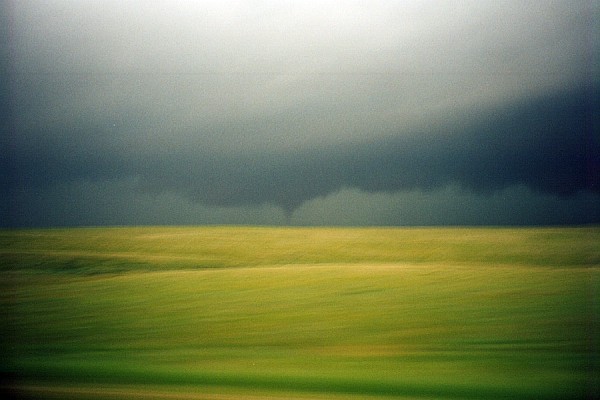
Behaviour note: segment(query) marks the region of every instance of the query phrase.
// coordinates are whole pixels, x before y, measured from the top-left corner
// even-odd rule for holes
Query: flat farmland
[[[2,392],[16,398],[55,399],[282,399],[287,398],[310,399],[540,399],[591,398],[598,395],[600,228],[289,228],[216,226],[208,227],[158,227],[92,228],[0,231],[0,316]]]

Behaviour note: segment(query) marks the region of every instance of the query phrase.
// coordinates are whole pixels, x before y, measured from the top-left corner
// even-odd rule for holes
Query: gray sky
[[[599,22],[600,6],[594,0],[484,1],[29,1],[19,0],[2,4],[2,72],[0,108],[0,226],[242,223],[261,224],[424,225],[453,224],[567,224],[600,223]]]

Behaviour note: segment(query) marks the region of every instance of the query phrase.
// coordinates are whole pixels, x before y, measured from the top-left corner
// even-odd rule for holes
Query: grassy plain
[[[0,231],[0,354],[3,391],[26,398],[97,399],[159,398],[186,399],[366,398],[543,399],[584,398],[598,395],[598,365],[600,242],[600,228],[449,228],[441,229],[212,227],[142,227]]]

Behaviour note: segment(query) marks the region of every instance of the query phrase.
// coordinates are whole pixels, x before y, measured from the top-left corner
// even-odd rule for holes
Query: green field
[[[44,399],[282,399],[287,398],[310,399],[558,399],[598,397],[600,228],[443,228],[402,228],[139,227],[0,231],[0,319],[2,391],[14,397]]]

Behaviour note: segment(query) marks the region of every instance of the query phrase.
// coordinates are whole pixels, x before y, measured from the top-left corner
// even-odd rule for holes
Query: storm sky
[[[3,1],[1,12],[0,151],[0,226],[41,226],[175,224],[425,225],[519,225],[600,223],[600,128],[599,3],[593,0],[353,1],[32,1]]]

